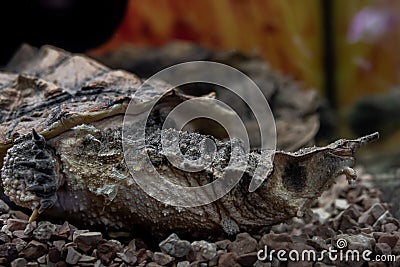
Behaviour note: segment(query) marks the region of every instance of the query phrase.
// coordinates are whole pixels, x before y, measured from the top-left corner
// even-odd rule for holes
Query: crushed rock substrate
[[[266,228],[256,235],[243,232],[229,238],[223,238],[216,240],[184,240],[179,238],[179,233],[169,235],[156,247],[147,245],[143,239],[133,237],[128,241],[106,238],[106,233],[77,228],[66,221],[62,225],[40,220],[28,224],[28,215],[18,210],[13,210],[4,202],[0,200],[0,265],[17,267],[22,266],[143,266],[151,267],[164,266],[186,267],[207,266],[237,267],[244,266],[266,267],[271,266],[400,266],[400,221],[390,213],[390,205],[384,202],[380,191],[373,186],[372,177],[358,168],[359,178],[355,187],[350,187],[344,177],[338,177],[337,182],[331,189],[323,194],[313,206],[312,211],[301,218],[294,218],[288,222]],[[384,255],[393,255],[397,260],[383,262],[359,260],[351,261],[335,260],[326,255],[321,257],[322,251],[332,249],[345,252],[350,249],[362,252],[368,249],[373,252],[368,257],[372,259]],[[259,250],[265,249],[266,245],[269,251],[276,250],[295,251],[312,250],[319,256],[317,261],[290,261],[279,260],[276,254],[263,261],[259,260],[257,254]],[[338,249],[338,239],[345,240],[346,247]]]

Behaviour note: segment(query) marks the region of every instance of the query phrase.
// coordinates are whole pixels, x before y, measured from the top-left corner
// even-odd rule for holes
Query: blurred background
[[[368,147],[360,157],[361,163],[377,176],[377,184],[383,188],[389,198],[399,190],[400,160],[400,52],[400,0],[337,0],[333,1],[317,0],[298,1],[284,0],[196,0],[192,1],[168,0],[141,1],[135,0],[18,0],[1,2],[0,19],[2,38],[0,64],[4,66],[22,43],[38,46],[49,44],[63,48],[71,52],[85,53],[99,59],[107,59],[106,55],[127,47],[146,47],[161,48],[174,41],[188,41],[209,49],[232,50],[259,55],[273,70],[291,78],[301,85],[302,90],[315,90],[325,101],[325,112],[321,113],[321,130],[331,138],[350,138],[378,131],[381,135],[380,141]],[[146,53],[152,53],[147,50],[137,50]]]

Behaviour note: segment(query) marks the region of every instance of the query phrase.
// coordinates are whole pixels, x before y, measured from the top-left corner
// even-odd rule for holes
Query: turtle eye
[[[35,160],[40,159],[46,159],[47,158],[45,153],[41,150],[41,151],[38,152],[34,157],[34,159],[37,159]]]

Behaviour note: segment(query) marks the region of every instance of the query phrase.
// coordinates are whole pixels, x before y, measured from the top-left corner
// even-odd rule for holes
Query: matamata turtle
[[[232,145],[240,149],[240,140],[220,140],[213,138],[216,145],[216,155],[211,164],[203,170],[195,172],[186,172],[170,164],[162,148],[160,138],[162,134],[178,139],[182,153],[194,158],[204,146],[205,134],[161,128],[160,126],[170,110],[187,99],[212,99],[213,95],[197,97],[184,94],[177,88],[170,89],[165,82],[160,81],[141,88],[141,92],[136,92],[144,82],[134,75],[125,71],[110,69],[85,56],[72,54],[52,46],[45,46],[38,50],[25,46],[14,58],[0,75],[0,147],[2,192],[15,204],[33,210],[31,220],[41,216],[66,219],[78,225],[99,226],[116,230],[127,230],[140,226],[155,234],[178,233],[189,233],[193,236],[254,231],[262,227],[284,221],[305,212],[320,195],[331,186],[339,175],[345,174],[350,181],[355,180],[354,161],[354,151],[361,145],[378,138],[377,133],[354,140],[341,139],[325,147],[308,147],[295,152],[269,151],[275,155],[271,166],[256,149],[247,153],[245,167],[235,166],[244,173],[237,184],[224,196],[209,204],[191,207],[179,207],[163,203],[144,192],[136,180],[154,175],[154,170],[146,169],[140,160],[134,163],[135,178],[127,166],[124,156],[122,135],[124,116],[129,103],[142,112],[153,106],[150,118],[146,127],[147,135],[142,147],[135,147],[129,152],[133,155],[145,150],[159,176],[183,186],[191,187],[204,185],[220,178],[231,155]],[[264,169],[265,181],[253,192],[248,191],[255,167]],[[136,134],[133,122],[131,140],[134,145],[142,136]],[[223,108],[210,106],[210,112],[226,112]],[[175,196],[185,200],[186,195]],[[140,118],[140,111],[133,118]],[[161,95],[161,100],[153,104]]]

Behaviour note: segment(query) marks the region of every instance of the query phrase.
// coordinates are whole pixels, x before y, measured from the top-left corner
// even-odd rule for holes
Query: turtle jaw
[[[32,129],[32,133],[21,137],[16,140],[14,145],[7,152],[1,172],[1,176],[3,184],[4,192],[10,199],[18,205],[32,209],[33,211],[30,221],[35,220],[38,215],[52,206],[57,201],[56,192],[62,182],[60,178],[59,166],[59,162],[51,148],[47,145],[45,139],[38,133]]]
[[[354,149],[349,148],[345,148],[343,149],[341,148],[331,152],[332,157],[337,159],[338,162],[341,162],[338,166],[337,174],[334,176],[345,175],[349,185],[354,186],[356,182],[357,176],[356,172],[353,168],[355,164],[354,151]]]
[[[379,133],[375,131],[375,133],[361,137],[355,140],[339,140],[335,142],[331,148],[333,148],[332,152],[331,152],[334,156],[339,158],[343,162],[347,162],[339,171],[338,175],[344,174],[348,182],[351,186],[354,186],[356,181],[357,177],[356,171],[352,168],[355,164],[355,159],[354,157],[356,149],[366,144],[376,140],[379,138]]]

